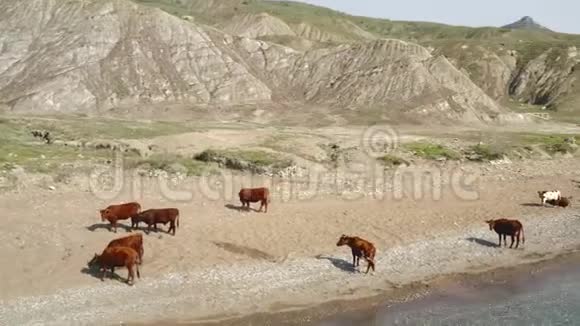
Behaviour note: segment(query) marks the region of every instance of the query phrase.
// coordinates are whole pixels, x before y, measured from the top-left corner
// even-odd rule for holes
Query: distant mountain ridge
[[[553,31],[543,26],[535,21],[532,17],[528,16],[524,16],[519,20],[515,22],[502,26],[502,28],[513,29],[520,29],[531,30],[544,31],[553,32]]]

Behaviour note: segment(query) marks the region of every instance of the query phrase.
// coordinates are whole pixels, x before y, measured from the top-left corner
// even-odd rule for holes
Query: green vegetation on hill
[[[249,0],[241,1],[214,1],[209,5],[203,5],[208,0],[192,0],[188,1],[168,0],[134,0],[135,2],[159,8],[177,16],[192,15],[201,22],[212,25],[217,25],[226,21],[237,15],[248,14],[267,13],[292,25],[303,23],[316,27],[322,31],[341,36],[347,39],[361,39],[348,25],[344,25],[339,22],[346,20],[354,23],[363,29],[379,37],[394,38],[415,41],[421,43],[439,40],[492,40],[506,44],[510,43],[545,42],[580,43],[580,35],[575,35],[536,30],[515,30],[493,27],[481,27],[477,28],[428,22],[395,21],[386,19],[373,18],[351,15],[327,8],[298,2],[286,1]]]
[[[72,146],[65,146],[61,144],[48,144],[30,134],[34,130],[49,131],[53,141],[71,141],[80,143],[86,141],[93,141],[97,138],[102,140],[111,139],[135,139],[182,133],[190,130],[179,123],[159,122],[144,123],[118,120],[69,118],[63,119],[43,117],[45,118],[0,118],[0,170],[9,170],[17,166],[21,166],[26,170],[33,172],[49,172],[56,171],[66,164],[77,162],[106,161],[113,158],[111,150],[101,150],[94,147]],[[137,159],[137,153],[132,151],[123,154],[126,159]],[[158,161],[155,157],[149,161]]]
[[[505,56],[508,51],[515,51],[516,64],[515,71],[511,72],[512,78],[531,61],[547,52],[547,66],[555,72],[548,72],[552,77],[569,73],[568,71],[559,71],[566,60],[556,60],[566,54],[567,49],[572,46],[580,47],[580,35],[557,33],[540,29],[512,29],[496,27],[478,27],[453,26],[438,23],[402,21],[355,16],[326,8],[292,1],[242,0],[132,0],[138,3],[160,8],[178,17],[191,16],[198,22],[219,28],[227,25],[241,15],[266,13],[287,23],[301,37],[285,35],[271,35],[261,36],[262,40],[278,43],[302,50],[312,47],[316,48],[334,45],[338,42],[354,42],[367,39],[369,35],[379,38],[392,38],[415,42],[435,49],[435,54],[441,54],[451,59],[457,67],[466,71],[474,82],[496,100],[512,95],[508,84],[504,87],[498,86],[490,75],[489,69],[482,68],[490,55]],[[560,107],[569,112],[577,112],[576,108],[580,101],[575,84],[571,84],[571,90],[561,92],[552,87],[551,91],[558,99],[549,96],[551,105]],[[527,92],[520,101],[538,104],[538,100]],[[542,87],[533,83],[526,88]],[[309,43],[301,43],[303,39],[308,39]],[[312,28],[312,33],[303,29]],[[502,74],[502,72],[492,71],[491,73]],[[494,90],[486,89],[495,86]],[[574,120],[572,116],[566,120]]]

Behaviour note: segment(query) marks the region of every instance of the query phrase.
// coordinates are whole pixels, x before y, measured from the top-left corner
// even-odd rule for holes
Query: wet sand
[[[337,315],[309,324],[319,326],[359,326],[432,324],[436,325],[463,324],[481,325],[516,324],[520,325],[541,324],[577,324],[580,320],[580,304],[578,292],[580,254],[577,248],[573,253],[563,254],[550,260],[508,268],[503,268],[477,275],[461,274],[445,277],[433,282],[430,290],[424,297],[403,303],[384,302],[374,308],[362,310],[354,313]]]
[[[230,326],[259,325],[302,326],[333,326],[376,325],[378,315],[392,314],[396,312],[423,309],[444,301],[448,304],[464,304],[471,301],[482,300],[493,301],[494,297],[501,298],[523,291],[533,291],[537,288],[539,283],[564,273],[576,272],[580,266],[580,246],[554,257],[532,263],[510,267],[500,268],[480,273],[460,273],[434,278],[428,281],[415,282],[398,289],[389,290],[371,297],[354,300],[336,300],[314,307],[303,309],[296,308],[292,311],[272,313],[261,313],[239,318],[220,321],[206,322],[189,322],[168,321],[154,324],[165,326],[177,324],[191,326]],[[155,325],[146,323],[133,325]],[[485,291],[487,298],[481,298]]]

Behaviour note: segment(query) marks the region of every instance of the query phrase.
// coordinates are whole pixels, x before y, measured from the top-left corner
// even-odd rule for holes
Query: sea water
[[[415,301],[396,305],[366,314],[354,316],[337,316],[319,324],[319,326],[347,326],[426,325],[518,325],[524,326],[545,325],[580,325],[580,262],[572,263],[532,276],[528,273],[518,277],[511,277],[505,281],[499,280],[478,286],[460,286],[456,285]]]

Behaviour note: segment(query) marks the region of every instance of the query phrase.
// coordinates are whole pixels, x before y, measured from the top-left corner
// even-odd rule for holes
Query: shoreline
[[[346,318],[350,321],[362,319],[366,316],[373,315],[382,310],[396,310],[404,305],[437,296],[446,294],[447,290],[456,286],[461,286],[473,289],[498,285],[498,283],[509,283],[516,279],[526,282],[540,276],[549,274],[573,264],[577,264],[580,257],[580,245],[576,248],[559,254],[547,256],[536,261],[519,264],[512,266],[493,268],[489,270],[478,272],[460,272],[447,275],[436,276],[431,280],[414,282],[399,288],[387,290],[380,294],[359,299],[347,300],[337,299],[313,307],[293,309],[289,311],[263,312],[236,318],[208,321],[190,322],[164,321],[153,323],[130,323],[126,325],[158,325],[165,326],[177,324],[191,326],[227,326],[260,325],[293,326],[317,326],[324,322],[329,323],[335,320]]]
[[[432,240],[416,242],[383,250],[376,262],[378,272],[366,274],[348,272],[348,257],[343,250],[337,250],[335,257],[345,257],[325,260],[310,257],[271,262],[230,264],[228,269],[224,265],[182,273],[173,273],[162,279],[144,278],[134,287],[108,282],[102,285],[62,290],[52,295],[20,298],[1,304],[0,313],[10,323],[24,325],[40,320],[47,325],[86,323],[128,324],[133,325],[173,324],[206,325],[224,323],[228,320],[263,313],[313,307],[338,300],[353,301],[383,295],[390,290],[400,290],[402,294],[409,293],[407,286],[414,290],[420,289],[422,285],[451,275],[480,273],[488,270],[547,260],[578,249],[580,245],[576,230],[580,229],[579,210],[566,210],[547,218],[540,216],[531,216],[521,219],[525,225],[536,226],[525,231],[529,241],[519,249],[496,248],[491,241],[496,235],[483,226],[441,236]],[[177,320],[166,316],[183,316]]]
[[[441,240],[419,241],[408,245],[385,250],[377,261],[377,273],[367,275],[342,271],[331,264],[309,264],[303,259],[302,264],[296,261],[282,267],[293,267],[293,273],[279,271],[278,283],[285,279],[285,284],[261,298],[255,294],[259,291],[268,289],[252,288],[254,314],[266,314],[274,311],[295,310],[322,305],[339,300],[347,301],[375,298],[393,290],[405,295],[415,295],[416,291],[430,282],[461,274],[472,275],[496,269],[507,268],[544,261],[575,251],[580,247],[580,241],[574,238],[580,222],[579,218],[570,218],[570,213],[579,211],[567,211],[548,219],[541,217],[530,217],[523,219],[525,225],[543,224],[541,228],[551,230],[550,242],[559,246],[546,248],[542,243],[531,240],[521,249],[492,248],[485,238],[494,239],[496,235],[484,227],[468,230],[462,233],[449,235]],[[185,318],[168,322],[195,325],[206,325],[226,323],[228,319],[244,318],[243,311],[238,304],[236,313],[228,315],[212,314],[189,321]],[[163,324],[168,319],[156,319],[156,321],[136,322],[130,325],[144,325]],[[531,239],[547,239],[538,235],[536,228],[525,233]],[[271,279],[264,277],[257,270],[254,279],[259,279],[261,283],[270,283]],[[239,299],[247,297],[242,292],[236,295],[234,289],[231,294]],[[470,236],[482,240],[478,243],[465,240]],[[277,302],[276,297],[284,298],[284,301]],[[301,268],[303,274],[295,277]],[[485,252],[469,249],[480,248]],[[271,304],[269,308],[263,309],[267,304]],[[292,289],[295,284],[299,289]],[[411,291],[405,287],[410,286]],[[459,246],[454,245],[459,242]]]

